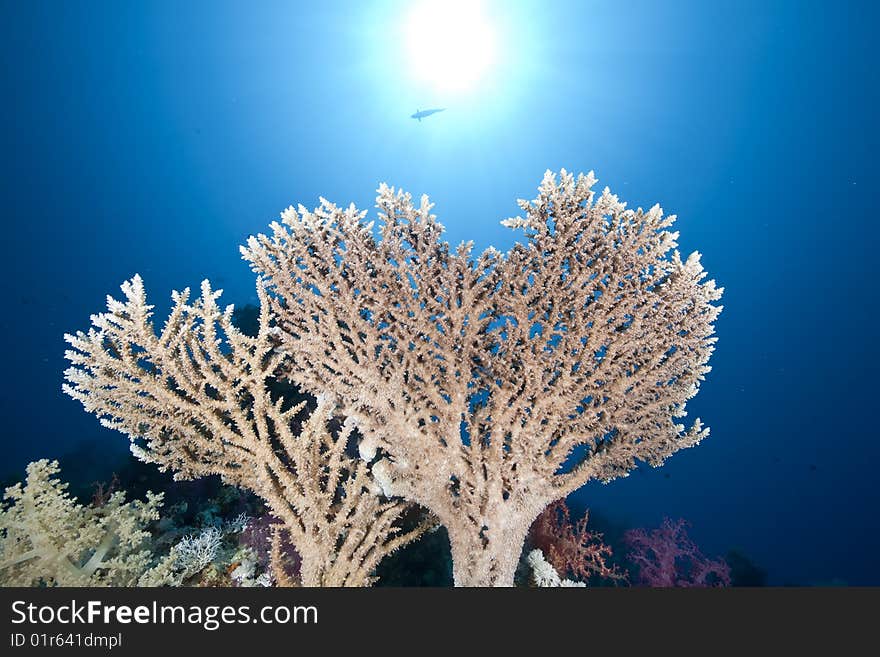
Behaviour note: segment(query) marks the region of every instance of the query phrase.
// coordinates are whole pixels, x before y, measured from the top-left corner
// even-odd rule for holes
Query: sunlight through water
[[[449,94],[466,92],[475,88],[491,71],[497,60],[497,46],[496,31],[482,3],[475,0],[426,0],[415,5],[405,17],[406,56],[414,79],[428,86],[435,92]]]

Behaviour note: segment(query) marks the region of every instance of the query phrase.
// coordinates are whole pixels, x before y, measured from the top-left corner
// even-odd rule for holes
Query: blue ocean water
[[[631,206],[659,204],[678,216],[681,249],[701,251],[707,271],[726,288],[712,373],[688,410],[712,427],[712,436],[699,447],[676,455],[661,469],[640,471],[606,486],[590,484],[577,499],[622,526],[656,526],[664,516],[688,518],[692,535],[708,555],[739,547],[778,584],[880,584],[880,488],[875,481],[880,438],[873,412],[877,373],[875,190],[877,182],[875,4],[866,2],[672,1],[514,3],[496,5],[502,59],[477,90],[448,97],[413,83],[406,74],[396,26],[408,3],[170,2],[2,2],[3,194],[2,323],[2,476],[19,476],[29,459],[60,456],[84,441],[96,442],[109,461],[125,454],[126,438],[103,429],[60,391],[65,332],[83,328],[123,280],[140,272],[161,316],[171,291],[210,278],[238,306],[254,300],[253,277],[236,248],[290,204],[316,205],[319,196],[371,209],[379,181],[431,195],[448,239],[507,249],[515,236],[497,222],[518,212],[514,199],[531,197],[545,169],[593,170]],[[428,106],[447,109],[418,123],[409,115]]]

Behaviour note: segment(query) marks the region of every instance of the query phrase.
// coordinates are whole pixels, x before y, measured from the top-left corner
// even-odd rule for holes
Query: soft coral
[[[703,555],[697,546],[689,537],[686,530],[687,522],[682,519],[673,521],[666,517],[660,527],[654,530],[636,529],[626,532],[624,539],[630,549],[629,556],[630,561],[639,568],[639,584],[654,587],[695,587],[730,586],[730,568],[726,562],[721,559],[709,559]]]
[[[602,541],[602,534],[587,529],[589,513],[585,512],[583,517],[575,523],[571,521],[569,507],[561,500],[550,505],[538,517],[530,529],[529,539],[532,546],[542,551],[546,559],[560,575],[580,581],[586,581],[595,577],[619,581],[625,579],[625,574],[608,562],[612,556],[612,549]]]

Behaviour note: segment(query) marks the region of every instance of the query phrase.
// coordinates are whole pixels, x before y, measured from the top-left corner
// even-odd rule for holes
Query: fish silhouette
[[[437,108],[433,109],[419,110],[410,117],[414,118],[420,121],[421,123],[421,119],[429,116],[439,112],[445,111],[445,108]]]

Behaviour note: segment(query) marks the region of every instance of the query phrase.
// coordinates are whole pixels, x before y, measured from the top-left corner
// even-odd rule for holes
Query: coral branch
[[[503,222],[527,237],[504,255],[491,248],[476,256],[470,243],[450,248],[425,196],[417,207],[409,195],[380,185],[377,201],[381,222],[377,237],[355,206],[343,209],[323,200],[316,210],[289,208],[267,234],[250,238],[241,252],[264,282],[280,331],[281,348],[298,356],[284,363],[286,375],[305,390],[332,398],[363,434],[360,451],[387,493],[402,496],[432,510],[449,530],[457,585],[511,585],[527,529],[543,508],[593,479],[607,481],[625,475],[641,461],[657,466],[677,450],[695,445],[709,433],[697,419],[690,428],[676,422],[707,372],[721,290],[705,278],[697,253],[683,261],[675,250],[674,216],[663,216],[660,208],[629,210],[607,189],[597,196],[593,174],[576,177],[563,171],[558,177],[547,171],[535,201],[519,201],[524,216]]]
[[[192,478],[217,474],[229,483],[254,490],[283,523],[302,560],[302,578],[304,585],[353,586],[369,584],[373,569],[384,556],[419,535],[425,524],[403,533],[399,521],[410,505],[382,498],[366,464],[346,454],[354,430],[350,424],[335,432],[328,427],[332,406],[325,401],[309,416],[302,405],[290,406],[282,396],[274,399],[267,384],[286,356],[278,352],[264,292],[260,288],[261,310],[258,336],[248,337],[231,323],[232,306],[221,311],[216,302],[220,294],[204,281],[200,298],[190,305],[188,289],[173,295],[174,307],[160,335],[155,334],[141,278],[136,276],[122,286],[126,301],[108,298],[108,312],[92,317],[92,329],[65,337],[72,347],[66,354],[72,365],[65,373],[64,391],[101,419],[103,425],[129,434],[136,457],[174,471],[177,478]]]

